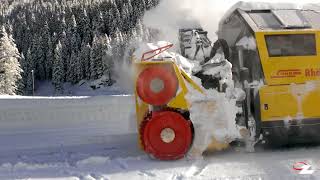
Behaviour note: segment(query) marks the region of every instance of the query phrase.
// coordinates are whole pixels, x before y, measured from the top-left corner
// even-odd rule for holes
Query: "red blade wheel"
[[[162,111],[153,113],[151,119],[144,124],[144,127],[141,128],[141,137],[142,143],[146,152],[150,154],[156,158],[162,160],[174,160],[178,159],[183,158],[188,151],[191,145],[192,141],[192,132],[191,121],[187,120],[180,114],[176,112],[168,111]]]
[[[145,102],[152,105],[164,105],[170,101],[176,94],[178,87],[178,81],[176,75],[169,68],[158,66],[154,66],[144,69],[138,76],[136,88],[138,96]]]

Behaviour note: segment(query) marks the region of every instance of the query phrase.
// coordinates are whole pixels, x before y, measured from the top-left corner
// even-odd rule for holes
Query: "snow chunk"
[[[110,161],[110,158],[109,157],[93,156],[95,157],[90,157],[86,159],[78,161],[76,164],[77,167],[83,167],[97,165],[101,165],[105,164]]]
[[[204,74],[206,75],[219,76],[221,78],[220,83],[221,84],[227,84],[227,86],[233,88],[234,86],[234,84],[232,78],[232,72],[231,67],[232,69],[232,64],[228,61],[224,59],[224,60],[220,62],[222,62],[222,64],[218,66],[207,68],[209,69],[204,68]]]
[[[236,43],[236,46],[239,46],[245,48],[243,49],[252,50],[256,50],[256,46],[257,48],[256,43],[255,38],[254,38],[251,36],[248,37],[246,36],[242,38]]]
[[[217,140],[220,143],[224,143],[228,144],[236,139],[241,137],[239,132],[239,128],[236,124],[235,118],[238,111],[238,107],[236,105],[236,100],[227,98],[225,93],[221,93],[213,89],[209,90],[205,90],[205,95],[195,90],[191,89],[190,90],[186,97],[191,104],[190,113],[190,118],[193,123],[195,132],[195,137],[193,145],[193,148],[196,148],[195,152],[201,153],[206,150],[206,149],[213,139]]]
[[[13,165],[10,163],[5,163],[0,166],[0,171],[10,171],[12,169]]]

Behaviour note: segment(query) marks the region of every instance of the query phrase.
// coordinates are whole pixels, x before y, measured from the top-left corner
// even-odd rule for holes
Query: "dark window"
[[[316,46],[315,35],[313,34],[296,34],[292,35],[266,35],[265,37],[269,55],[271,57],[292,56],[313,56],[317,54],[316,51]]]

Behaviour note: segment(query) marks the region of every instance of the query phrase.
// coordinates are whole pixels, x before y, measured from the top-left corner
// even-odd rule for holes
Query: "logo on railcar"
[[[305,69],[305,76],[308,77],[320,77],[320,68],[309,68]]]
[[[285,70],[278,70],[275,74],[270,77],[273,78],[285,78],[292,77],[296,77],[300,75],[302,75],[302,70],[300,69],[289,69]]]

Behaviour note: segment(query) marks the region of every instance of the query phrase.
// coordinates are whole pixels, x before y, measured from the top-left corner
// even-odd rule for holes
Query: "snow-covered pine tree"
[[[16,85],[17,83],[17,89],[16,94],[19,95],[25,95],[25,90],[24,92],[25,88],[24,79],[23,77],[24,71],[22,67],[24,65],[22,65],[25,61],[25,57],[23,53],[22,53],[20,58],[19,61],[20,66],[22,70],[21,75],[20,73],[21,77],[17,82]]]
[[[101,36],[97,39],[99,40],[98,43],[98,47],[97,45],[98,49],[96,49],[100,51],[101,52],[97,52],[98,56],[97,55],[95,61],[96,71],[96,79],[98,79],[102,77],[104,73],[104,66],[105,68],[103,61],[103,54],[104,48],[102,36]]]
[[[83,43],[84,42],[86,44],[91,42],[91,33],[90,20],[87,14],[87,13],[86,9],[83,9],[81,13],[80,20],[78,25],[78,29],[80,29],[80,35]]]
[[[128,32],[130,29],[130,16],[129,12],[128,7],[125,3],[124,6],[123,5],[121,13],[122,23],[123,21],[122,25],[121,30],[122,28],[122,32]]]
[[[135,29],[136,29],[137,35],[139,38],[138,38],[141,42],[144,38],[144,29],[141,21],[140,18],[137,22]]]
[[[71,36],[70,43],[71,51],[71,55],[69,61],[67,72],[67,81],[73,83],[73,84],[79,81],[78,77],[76,76],[79,74],[81,74],[81,69],[78,57],[79,47],[81,43],[80,40],[81,42],[80,36],[77,30],[77,25],[74,14],[73,16],[72,14],[72,23],[70,27],[69,26],[67,35]]]
[[[134,16],[136,19],[140,19],[143,15],[146,9],[146,7],[145,0],[131,0],[133,9]]]
[[[92,28],[95,34],[96,33],[97,35],[97,32],[99,36],[100,34],[100,33],[104,32],[104,24],[103,15],[101,11],[99,11],[96,16],[93,20],[93,23]]]
[[[62,54],[63,70],[65,72],[67,72],[69,63],[69,59],[71,55],[70,52],[70,44],[66,36],[66,33],[63,31],[61,35],[61,39],[60,41],[62,48]],[[64,72],[64,76],[63,81],[67,80],[66,79],[66,75]]]
[[[133,7],[131,1],[132,0],[127,0],[128,13],[129,13],[128,17],[129,25],[130,30],[135,27],[136,22],[136,18],[134,16]]]
[[[63,92],[63,88],[64,76],[64,69],[62,55],[62,46],[60,42],[61,41],[59,41],[54,51],[54,56],[53,69],[52,80],[52,84],[53,84],[55,89],[55,93],[56,95],[64,93]]]
[[[49,44],[51,40],[51,36],[49,30],[48,24],[45,20],[41,36],[42,38],[41,47],[43,52],[44,58],[43,66],[44,72],[44,76],[43,74],[44,79],[49,79],[50,75],[51,77],[52,65],[52,52],[50,51],[54,50],[52,48],[48,47],[53,45],[51,44],[49,45]],[[50,59],[47,59],[48,58]]]
[[[110,10],[111,20],[110,25],[109,23],[110,29],[110,33],[112,34],[116,32],[117,28],[122,28],[122,24],[121,17],[119,10],[114,2],[113,4],[112,2],[112,6]]]
[[[8,35],[3,25],[0,29],[0,94],[4,94],[15,95],[18,87],[17,83],[21,77],[22,70],[20,66],[19,60],[20,56],[19,52],[16,46],[12,37]]]
[[[110,39],[107,35],[106,33],[103,39],[103,53],[102,57],[103,65],[103,73],[108,77],[110,82],[112,81],[112,77],[114,65],[112,53],[112,48],[111,44]]]
[[[48,48],[46,52],[46,58],[45,65],[46,73],[46,77],[47,79],[51,79],[52,77],[52,68],[53,64],[54,54],[53,44],[51,39],[49,35],[48,42]]]
[[[31,45],[31,49],[30,47],[32,59],[33,63],[34,61],[35,69],[35,76],[37,79],[44,80],[45,78],[45,63],[44,65],[45,59],[45,54],[43,51],[41,43],[42,41],[42,37],[35,37],[32,42]]]
[[[91,48],[90,44],[88,44],[82,43],[80,54],[80,61],[82,65],[83,73],[82,71],[83,75],[82,76],[87,79],[89,80],[90,78],[90,54]]]
[[[122,59],[123,54],[125,47],[123,46],[124,44],[124,40],[122,34],[118,28],[117,29],[112,38],[112,43],[111,41],[112,49],[112,53],[114,57],[115,60],[119,60]]]
[[[103,48],[101,38],[101,36],[99,36],[96,34],[95,33],[93,40],[92,46],[90,54],[90,79],[96,79],[100,78],[103,74],[103,60],[102,62]]]
[[[29,48],[27,52],[27,56],[25,58],[25,64],[24,62],[22,66],[23,68],[25,79],[25,94],[28,95],[32,95],[33,91],[33,83],[32,70],[34,70],[34,62],[32,60],[32,56],[30,48]]]

